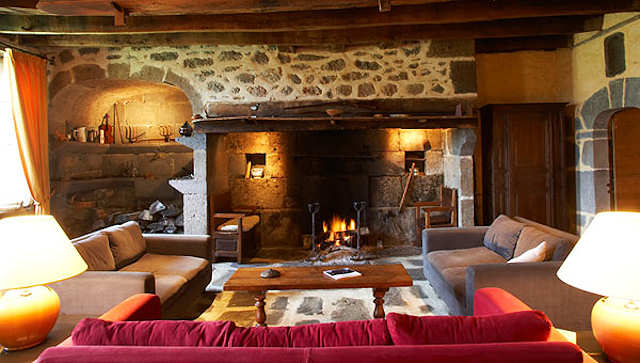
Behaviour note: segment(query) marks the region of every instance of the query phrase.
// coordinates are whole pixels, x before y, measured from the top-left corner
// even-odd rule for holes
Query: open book
[[[326,270],[322,272],[327,276],[335,280],[351,277],[354,277],[361,276],[361,273],[352,269],[348,268],[341,268],[339,269]]]

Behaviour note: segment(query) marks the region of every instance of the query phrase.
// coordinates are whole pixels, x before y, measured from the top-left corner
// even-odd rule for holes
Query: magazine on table
[[[350,268],[340,268],[338,269],[326,270],[322,272],[327,276],[335,280],[346,278],[353,277],[361,276],[361,273]]]

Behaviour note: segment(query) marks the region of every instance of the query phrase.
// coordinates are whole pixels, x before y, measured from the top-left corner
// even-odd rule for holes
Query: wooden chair
[[[458,225],[457,216],[457,189],[447,188],[441,185],[440,190],[440,200],[428,202],[415,202],[414,205],[416,207],[415,212],[416,235],[419,243],[421,239],[421,222],[420,224],[421,211],[424,211],[424,228],[455,227]]]
[[[214,229],[213,236],[213,246],[214,250],[211,256],[214,260],[219,257],[235,258],[237,262],[242,263],[248,258],[254,256],[257,251],[258,239],[257,226],[260,220],[259,215],[255,213],[255,209],[252,211],[230,212],[214,213],[213,218]]]

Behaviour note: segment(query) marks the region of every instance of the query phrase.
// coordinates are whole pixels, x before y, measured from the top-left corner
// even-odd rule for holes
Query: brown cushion
[[[556,260],[555,256],[556,248],[558,248],[558,251],[560,260],[564,259],[568,253],[565,247],[573,245],[572,241],[540,230],[531,226],[525,226],[522,230],[518,239],[513,257],[517,257],[521,255],[525,252],[539,245],[543,241],[547,242],[545,261],[553,259]],[[563,256],[559,255],[566,254]]]
[[[106,234],[100,233],[94,233],[74,240],[74,246],[87,264],[90,271],[108,271],[115,270],[115,261],[109,245],[109,240]]]
[[[156,290],[155,292],[159,297],[162,303],[166,301],[178,292],[188,281],[183,277],[178,275],[156,275],[155,278]]]
[[[427,254],[427,259],[431,265],[441,272],[448,268],[459,267],[465,267],[480,264],[501,263],[505,263],[506,261],[503,257],[483,246],[466,249],[450,250],[440,250],[431,252]]]
[[[201,271],[206,268],[209,262],[205,259],[197,257],[189,256],[163,255],[153,254],[145,254],[138,260],[122,268],[121,271],[150,272],[156,276],[161,275],[176,275],[181,276],[188,280],[192,279]]]
[[[507,260],[513,257],[517,241],[524,226],[524,224],[516,221],[504,215],[501,215],[497,218],[496,218],[487,231],[484,236],[483,242],[486,247],[499,254]]]
[[[109,243],[118,269],[134,261],[144,254],[146,246],[141,230],[137,222],[130,221],[123,224],[109,227],[102,230],[102,232],[107,234],[109,238]]]
[[[454,267],[452,268],[448,268],[442,271],[442,275],[444,279],[449,285],[453,287],[455,295],[458,299],[463,301],[466,295],[466,283],[465,285],[466,277],[466,267]]]

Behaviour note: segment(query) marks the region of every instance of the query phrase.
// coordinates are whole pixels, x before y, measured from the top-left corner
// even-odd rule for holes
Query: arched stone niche
[[[73,237],[87,233],[119,220],[113,216],[125,213],[137,214],[156,200],[182,208],[182,195],[168,184],[168,180],[193,175],[193,155],[192,150],[173,141],[165,142],[160,127],[165,125],[171,133],[170,139],[178,137],[178,131],[184,120],[189,120],[192,112],[191,102],[181,89],[171,85],[139,80],[90,79],[71,83],[57,91],[50,100],[49,123],[49,132],[55,141],[50,143],[50,164],[51,184],[54,191],[52,199],[52,211],[68,234]],[[104,115],[108,113],[111,127],[114,119],[114,104],[118,114],[118,123],[114,129],[115,144],[84,143],[63,141],[63,136],[75,128],[82,127],[97,129]],[[130,126],[135,136],[139,135],[139,142],[129,144],[125,131]]]
[[[147,140],[152,139],[158,141],[162,138],[160,131],[161,126],[167,126],[172,133],[172,139],[178,135],[178,130],[184,121],[189,120],[192,111],[190,102],[184,93],[177,87],[169,85],[136,80],[104,80],[89,80],[71,84],[58,92],[50,102],[49,123],[50,134],[57,135],[68,133],[72,128],[83,127],[95,129],[99,126],[104,115],[108,113],[111,126],[114,122],[114,113],[117,113],[118,124],[115,133],[116,143],[128,143],[123,128],[131,126],[134,130],[136,135],[142,135],[141,139]]]
[[[613,116],[624,109],[640,107],[640,78],[620,78],[609,82],[608,86],[601,88],[585,101],[580,110],[576,115],[576,168],[578,227],[583,232],[597,212],[610,210],[610,199],[609,190],[610,176],[609,153],[609,126]]]

